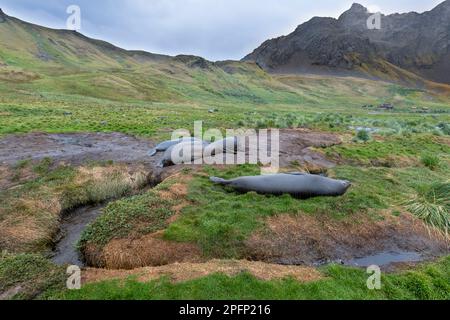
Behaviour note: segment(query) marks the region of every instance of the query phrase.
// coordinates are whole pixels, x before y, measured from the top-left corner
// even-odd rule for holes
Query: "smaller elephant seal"
[[[149,156],[151,157],[155,155],[159,152],[163,152],[167,150],[171,147],[178,144],[185,142],[201,141],[201,140],[194,137],[184,137],[178,139],[165,141],[160,143],[154,148],[149,151]]]
[[[172,146],[165,151],[163,158],[158,166],[162,168],[174,165],[181,164],[190,164],[198,159],[203,158],[204,149],[209,143],[202,141],[195,140],[197,141],[183,142]]]
[[[223,139],[210,144],[205,148],[205,155],[206,157],[224,153],[236,154],[239,151],[243,151],[244,149],[240,144],[239,138],[237,137],[228,137],[230,138]]]
[[[214,176],[209,179],[214,183],[231,187],[237,191],[243,193],[252,192],[256,192],[260,194],[267,194],[278,195],[289,194],[294,197],[303,199],[321,196],[339,196],[344,195],[351,185],[350,181],[336,180],[316,175],[296,173],[288,174],[279,174],[260,176],[254,176],[242,177],[230,180],[225,180]]]

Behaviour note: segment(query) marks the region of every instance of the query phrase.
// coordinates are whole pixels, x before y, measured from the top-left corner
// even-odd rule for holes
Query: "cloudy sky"
[[[54,28],[65,28],[68,15],[65,11],[69,5],[78,5],[81,9],[82,24],[81,34],[108,41],[128,49],[140,49],[152,52],[174,55],[182,53],[200,55],[211,60],[240,59],[267,39],[290,33],[300,24],[315,16],[338,17],[341,13],[349,8],[354,0],[237,0],[97,0],[0,0],[0,6],[7,14],[24,20]],[[357,1],[370,9],[386,13],[416,11],[421,12],[430,10],[443,0],[361,0]]]

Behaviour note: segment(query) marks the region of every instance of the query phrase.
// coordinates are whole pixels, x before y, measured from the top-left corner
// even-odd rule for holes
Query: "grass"
[[[51,262],[40,255],[30,254],[13,255],[7,254],[0,254],[0,293],[5,292],[14,288],[18,288],[18,292],[16,295],[11,291],[9,298],[18,299],[42,299],[53,292],[58,292],[64,289],[65,279],[66,278],[64,268],[55,266]]]
[[[429,169],[434,170],[438,168],[440,164],[440,159],[438,155],[432,154],[422,154],[421,159],[422,164],[429,168]]]
[[[326,151],[328,155],[338,157],[355,163],[361,165],[375,165],[380,164],[387,167],[399,167],[413,163],[423,163],[429,167],[436,169],[439,158],[445,159],[450,153],[450,145],[444,141],[449,141],[448,138],[438,137],[428,134],[415,134],[407,136],[398,136],[380,137],[364,144],[353,142],[330,148]]]
[[[441,230],[448,236],[450,229],[450,183],[443,183],[441,184],[437,184],[421,186],[416,196],[405,203],[407,209],[419,218],[425,221],[431,226]]]
[[[354,214],[365,213],[368,219],[377,218],[376,212],[388,209],[406,200],[415,193],[416,188],[422,183],[430,183],[444,180],[440,173],[431,173],[427,168],[360,168],[348,166],[340,166],[329,172],[334,178],[351,180],[352,188],[342,197],[322,197],[305,200],[299,200],[287,195],[279,197],[259,195],[255,193],[239,194],[220,186],[213,185],[209,180],[208,176],[217,176],[229,178],[245,175],[259,175],[259,167],[250,165],[242,165],[221,170],[206,166],[203,173],[194,174],[193,178],[188,183],[188,193],[185,200],[189,203],[182,211],[182,215],[168,226],[166,220],[174,214],[172,207],[178,203],[160,198],[158,190],[169,188],[173,181],[164,182],[154,190],[149,191],[145,194],[111,203],[105,210],[105,214],[89,227],[84,234],[81,243],[83,247],[88,243],[94,244],[101,248],[114,238],[125,238],[138,234],[145,234],[164,229],[164,238],[171,241],[196,243],[201,247],[204,256],[218,258],[243,258],[244,241],[256,231],[266,226],[264,222],[267,217],[283,214],[299,215],[304,214],[315,216],[327,215],[337,219],[349,218]]]
[[[274,299],[300,300],[329,299],[349,300],[354,299],[368,300],[372,299],[381,300],[450,300],[450,258],[446,257],[438,262],[418,267],[414,270],[398,273],[382,275],[382,290],[368,290],[366,284],[368,276],[363,270],[350,268],[334,265],[323,268],[322,271],[326,277],[324,280],[308,283],[301,283],[291,279],[267,281],[259,280],[247,273],[243,273],[234,277],[229,277],[218,273],[202,278],[181,283],[173,283],[166,278],[146,283],[137,282],[131,278],[126,282],[111,281],[85,285],[80,291],[66,291],[52,296],[52,298],[81,300],[85,299],[118,300],[122,299],[143,300],[176,299],[215,300],[240,300],[253,299],[257,300]]]
[[[93,223],[85,229],[79,242],[78,246],[82,248],[88,243],[94,243],[98,245],[104,245],[114,238],[122,238],[132,235],[148,234],[163,229],[168,226],[166,220],[175,214],[171,208],[177,204],[178,200],[168,200],[162,199],[157,195],[158,191],[163,189],[168,186],[166,185],[161,185],[143,194],[120,200],[110,203],[104,210],[102,215]]]
[[[366,130],[359,130],[356,135],[356,139],[360,141],[365,142],[369,141],[371,138],[371,137],[370,133]]]
[[[48,250],[58,229],[60,217],[67,211],[82,205],[100,203],[107,200],[121,197],[135,192],[144,186],[146,181],[145,173],[137,171],[133,176],[135,180],[130,180],[127,168],[119,165],[102,165],[98,164],[92,167],[84,167],[83,170],[67,166],[61,166],[51,169],[49,165],[51,160],[45,159],[34,166],[32,163],[20,163],[21,171],[30,166],[37,175],[13,188],[5,190],[0,190],[0,200],[2,204],[0,208],[0,250],[5,250],[16,253],[44,252]]]

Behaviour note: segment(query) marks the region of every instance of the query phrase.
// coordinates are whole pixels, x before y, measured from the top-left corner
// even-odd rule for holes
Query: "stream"
[[[344,264],[359,267],[368,267],[372,265],[387,266],[393,263],[410,262],[419,262],[425,260],[420,254],[416,252],[400,251],[396,252],[392,251],[382,252],[377,254],[364,257],[360,258],[356,258],[349,261]]]
[[[54,250],[52,260],[56,265],[76,265],[82,267],[84,263],[81,258],[77,249],[76,250],[76,245],[80,238],[83,231],[84,231],[88,224],[92,223],[101,213],[105,205],[99,205],[97,206],[87,206],[77,209],[64,217],[61,223],[59,239]]]

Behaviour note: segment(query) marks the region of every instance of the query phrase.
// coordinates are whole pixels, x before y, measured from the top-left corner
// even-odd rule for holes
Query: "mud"
[[[157,164],[161,159],[161,155],[151,158],[148,153],[155,145],[155,141],[134,137],[120,133],[84,133],[62,134],[31,133],[23,135],[10,135],[0,140],[0,165],[13,165],[22,160],[29,160],[38,161],[48,157],[57,162],[63,162],[73,165],[79,165],[89,161],[111,161],[126,163],[143,163],[151,165]],[[322,148],[342,143],[339,137],[333,134],[296,129],[288,130],[280,130],[280,137],[281,165],[287,166],[296,161],[303,163],[315,163],[319,166],[333,166],[333,163],[327,160],[319,153],[312,151],[311,147]]]
[[[376,264],[386,267],[393,263],[400,262],[408,262],[427,261],[450,253],[449,243],[442,237],[432,235],[422,221],[418,220],[406,213],[399,217],[386,217],[381,221],[372,221],[369,217],[357,216],[341,221],[337,221],[327,217],[299,215],[299,216],[282,215],[267,219],[268,231],[256,233],[246,242],[246,259],[286,265],[302,265],[315,266],[336,263],[357,266]]]
[[[337,164],[327,158],[321,153],[314,150],[317,149],[326,148],[343,143],[337,134],[317,132],[300,129],[280,130],[280,167],[288,167],[294,165],[299,165],[304,167],[311,172],[320,172],[333,167]]]
[[[33,133],[25,135],[14,135],[8,136],[0,140],[0,165],[13,165],[22,160],[40,161],[45,158],[50,158],[55,162],[63,162],[74,166],[83,164],[90,161],[111,161],[123,163],[136,163],[155,164],[156,160],[148,157],[147,153],[154,145],[153,141],[137,138],[119,133],[90,133],[56,134]]]
[[[158,154],[153,157],[149,157],[149,151],[157,144],[153,141],[120,133],[79,133],[57,134],[33,133],[21,135],[11,135],[0,139],[0,190],[12,188],[36,177],[32,170],[28,168],[18,171],[13,168],[21,161],[28,160],[35,164],[47,158],[51,159],[52,165],[56,166],[61,164],[79,166],[91,162],[98,162],[111,161],[115,163],[124,163],[131,167],[143,164],[151,175],[150,179],[156,184],[185,167],[181,165],[162,169],[158,166],[164,154]],[[301,129],[286,129],[280,131],[280,168],[299,168],[314,173],[324,172],[329,168],[335,167],[336,163],[328,159],[320,152],[314,149],[327,147],[342,143],[340,139],[336,134],[317,132]],[[251,151],[249,146],[247,152]]]

